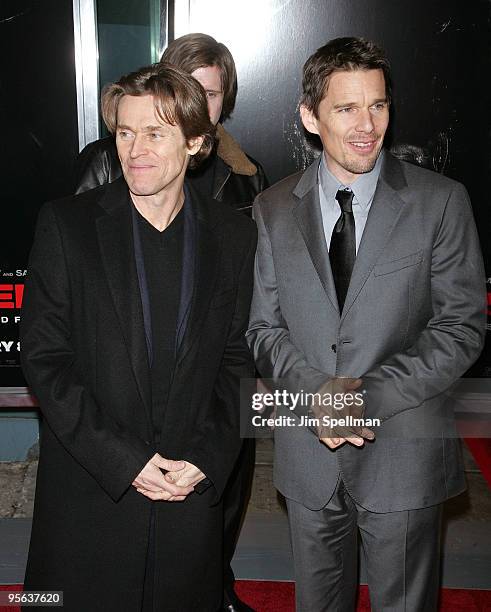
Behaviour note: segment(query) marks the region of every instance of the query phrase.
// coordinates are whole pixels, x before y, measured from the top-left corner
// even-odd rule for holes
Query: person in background
[[[200,33],[193,33],[181,37],[170,43],[161,58],[161,63],[171,64],[190,74],[200,82],[206,93],[210,120],[216,127],[216,146],[208,158],[198,169],[187,171],[187,179],[197,191],[250,216],[253,199],[269,185],[260,164],[243,152],[239,145],[220,123],[230,116],[234,108],[237,94],[237,78],[234,60],[227,47],[210,36]],[[234,589],[235,580],[231,564],[250,491],[253,476],[255,457],[255,440],[245,438],[242,444],[242,449],[224,494],[224,609],[246,612],[252,609],[238,599]],[[104,183],[113,181],[121,175],[121,168],[113,137],[107,137],[87,145],[78,158],[76,164],[76,193],[81,193]]]

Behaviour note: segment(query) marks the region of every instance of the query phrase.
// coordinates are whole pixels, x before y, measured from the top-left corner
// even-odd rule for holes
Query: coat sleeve
[[[241,447],[240,430],[240,416],[241,380],[254,378],[255,372],[251,354],[245,339],[251,300],[254,255],[256,247],[256,230],[252,224],[248,224],[250,235],[242,254],[242,263],[238,279],[238,285],[234,313],[228,335],[227,341],[214,387],[213,399],[210,403],[208,412],[202,420],[202,425],[189,442],[188,450],[181,458],[194,464],[204,473],[215,489],[214,504],[218,501],[221,497]]]
[[[432,249],[431,272],[431,297],[433,314],[413,344],[406,351],[395,354],[367,372],[363,377],[366,394],[366,416],[385,420],[401,412],[418,406],[448,389],[474,362],[482,350],[485,334],[486,301],[485,276],[479,241],[470,203],[466,190],[461,184],[456,183],[448,197]]]
[[[330,378],[327,374],[311,366],[302,352],[291,342],[288,326],[282,315],[279,296],[271,243],[261,212],[260,197],[254,204],[253,212],[258,228],[258,245],[255,261],[254,288],[247,339],[253,353],[257,369],[263,378],[272,379],[272,384],[293,393],[301,392],[314,393]],[[306,414],[309,410],[305,407],[294,409],[299,414]]]
[[[58,440],[76,461],[91,474],[115,502],[119,499],[154,453],[148,445],[113,419],[97,402],[90,390],[84,385],[83,378],[76,366],[76,357],[72,341],[72,315],[70,283],[66,264],[63,240],[52,205],[48,204],[40,211],[35,238],[28,265],[29,271],[23,305],[20,331],[21,341],[21,361],[24,373],[33,394],[37,397],[42,415]]]

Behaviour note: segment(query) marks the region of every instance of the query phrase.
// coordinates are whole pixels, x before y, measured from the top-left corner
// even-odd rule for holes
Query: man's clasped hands
[[[314,416],[319,424],[316,429],[320,441],[333,450],[338,448],[347,442],[356,446],[363,446],[365,440],[374,440],[375,436],[373,431],[363,426],[349,424],[345,425],[337,424],[331,427],[324,425],[324,417],[328,417],[328,420],[339,421],[344,419],[349,423],[349,417],[356,419],[363,419],[365,407],[363,400],[354,401],[346,401],[353,396],[352,392],[362,386],[362,380],[358,378],[336,377],[325,382],[315,395],[311,409]],[[321,399],[327,396],[332,397],[346,397],[346,400],[336,404],[330,403],[326,406]]]
[[[132,484],[138,492],[152,500],[173,501],[183,501],[194,489],[197,484],[206,478],[201,470],[189,462],[181,460],[177,461],[163,458],[160,454],[156,453],[148,462],[135,479]]]

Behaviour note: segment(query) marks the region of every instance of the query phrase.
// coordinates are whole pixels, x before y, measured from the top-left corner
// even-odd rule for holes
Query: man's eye
[[[159,139],[161,135],[158,133],[153,132],[149,134],[151,140],[155,140]]]
[[[374,105],[373,104],[373,108],[378,111],[385,109],[386,105],[386,103],[384,102],[380,102]]]
[[[127,139],[130,137],[130,133],[126,131],[122,130],[118,132],[118,136],[122,139]]]
[[[354,110],[353,107],[345,107],[340,109],[339,108],[339,112],[344,113],[348,113]]]
[[[208,91],[206,94],[208,99],[212,99],[216,97],[217,95],[217,93],[216,92]]]

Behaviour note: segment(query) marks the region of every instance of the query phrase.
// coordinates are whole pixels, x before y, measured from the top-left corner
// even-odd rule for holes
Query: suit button
[[[337,350],[337,346],[336,344],[332,344],[331,347],[331,349],[335,354]]]

